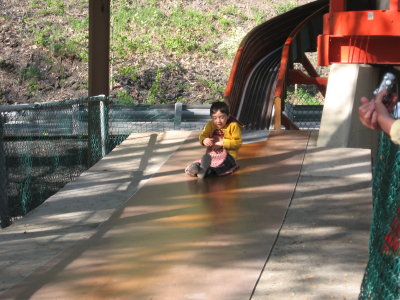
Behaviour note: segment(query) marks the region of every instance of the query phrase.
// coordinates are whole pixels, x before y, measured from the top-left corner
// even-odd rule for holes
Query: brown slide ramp
[[[199,299],[238,300],[249,299],[275,242],[297,183],[309,137],[309,133],[301,132],[282,131],[270,135],[267,141],[243,145],[240,154],[240,170],[232,176],[201,181],[189,177],[182,173],[183,166],[202,155],[195,132],[170,158],[152,178],[112,217],[100,227],[96,235],[64,255],[61,261],[34,273],[14,291],[13,299],[149,299],[156,300]]]

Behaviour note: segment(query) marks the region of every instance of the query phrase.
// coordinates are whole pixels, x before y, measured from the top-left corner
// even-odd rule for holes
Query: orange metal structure
[[[325,66],[335,63],[351,63],[400,65],[400,39],[400,0],[390,0],[387,9],[377,9],[371,6],[366,9],[365,5],[361,5],[357,1],[351,6],[347,0],[330,0],[330,6],[329,13],[325,14],[323,20],[323,33],[318,36],[318,65]]]

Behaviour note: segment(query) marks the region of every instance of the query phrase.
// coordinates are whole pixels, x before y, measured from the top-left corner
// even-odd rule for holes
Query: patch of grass
[[[63,58],[77,58],[87,62],[87,51],[88,15],[83,13],[78,17],[66,14],[71,8],[73,4],[84,12],[88,5],[81,0],[69,5],[65,1],[59,0],[30,0],[28,7],[27,12],[24,16],[23,21],[24,27],[31,33],[36,44],[47,49],[52,56]],[[55,16],[52,18],[47,18],[46,22],[41,22],[41,18],[47,16]]]
[[[80,84],[80,88],[86,90],[89,88],[89,84],[88,81],[86,81],[81,83]]]
[[[74,30],[81,31],[85,31],[88,29],[89,23],[89,16],[87,15],[80,19],[79,19],[71,17],[68,18],[69,22]]]
[[[41,79],[42,75],[39,68],[35,66],[31,65],[20,69],[20,75],[22,80],[33,81],[37,81]]]
[[[162,52],[171,56],[180,57],[193,53],[214,58],[231,56],[244,34],[233,40],[234,44],[228,46],[233,49],[229,50],[219,46],[223,43],[227,45],[221,36],[237,36],[237,22],[252,21],[258,24],[264,21],[264,13],[257,9],[253,9],[250,16],[236,5],[229,4],[218,6],[222,3],[215,1],[208,1],[210,5],[221,7],[212,11],[205,11],[172,3],[161,3],[155,0],[149,1],[137,1],[119,0],[112,3],[111,20],[111,50],[113,54],[112,64],[119,64],[135,55],[158,53]],[[53,56],[64,58],[77,58],[85,62],[88,62],[88,14],[84,13],[76,17],[66,13],[75,5],[74,10],[78,7],[85,13],[88,5],[87,1],[78,0],[70,4],[61,0],[30,0],[25,18],[25,23],[32,33],[37,44],[48,49]],[[60,17],[41,25],[37,17],[49,14]],[[277,10],[282,11],[284,7],[278,6]]]
[[[206,79],[199,79],[200,83],[210,90],[210,97],[216,100],[212,100],[214,101],[222,101],[223,99],[223,95],[225,88],[225,86],[214,82],[212,80]]]
[[[191,9],[176,8],[176,9],[172,11],[168,19],[166,19],[164,30],[162,32],[166,38],[163,40],[163,47],[173,53],[180,55],[186,52],[193,52],[197,50],[203,53],[213,47],[213,37],[216,38],[217,34],[217,30],[214,24],[212,15]],[[170,30],[174,28],[177,30]],[[206,36],[208,41],[206,41]]]
[[[112,15],[112,50],[114,54],[114,61],[117,63],[122,61],[123,57],[159,52],[163,52],[170,56],[181,57],[188,53],[198,53],[202,55],[207,55],[217,49],[221,35],[235,31],[235,26],[233,26],[233,18],[243,17],[237,7],[233,6],[228,7],[220,12],[205,12],[188,7],[176,6],[171,6],[166,9],[161,9],[159,4],[156,5],[150,2],[122,2],[114,4]]]
[[[31,0],[28,6],[29,9],[39,9],[38,13],[40,17],[51,15],[59,16],[63,16],[65,13],[66,8],[66,4],[61,0]]]
[[[265,13],[262,11],[255,8],[251,8],[252,14],[252,20],[254,20],[256,26],[262,24],[265,20]]]
[[[20,80],[26,82],[26,86],[27,86],[29,91],[29,95],[31,96],[40,88],[39,83],[39,82],[42,78],[42,74],[39,68],[35,66],[31,65],[20,69]]]
[[[289,2],[282,3],[278,3],[275,5],[275,9],[277,13],[278,14],[282,14],[297,7],[298,6],[296,2],[294,1],[287,1]]]
[[[116,97],[119,104],[133,104],[134,102],[134,100],[132,96],[130,96],[126,90],[125,90],[118,92]]]
[[[7,102],[6,98],[5,97],[7,93],[7,91],[0,89],[0,105],[6,104]]]
[[[163,69],[162,68],[158,68],[156,71],[156,75],[155,76],[154,81],[149,90],[147,98],[147,103],[150,104],[155,104],[161,101],[157,101],[158,98],[160,98],[159,96],[163,93],[163,89],[162,91],[160,83],[161,82],[161,78],[163,71]]]
[[[301,87],[298,88],[292,92],[288,92],[290,93],[292,98],[295,98],[298,105],[321,105],[321,104],[313,94],[306,89]]]
[[[125,66],[127,67],[123,67],[118,70],[117,74],[121,74],[126,76],[130,78],[133,81],[137,81],[139,72],[139,68],[135,66]]]

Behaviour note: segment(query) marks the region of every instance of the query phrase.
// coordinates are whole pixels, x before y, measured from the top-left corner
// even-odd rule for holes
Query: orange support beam
[[[345,1],[341,0],[330,0],[330,12],[323,17],[323,34],[318,36],[318,64],[324,66],[334,63],[377,64],[383,64],[400,65],[400,52],[397,50],[400,44],[400,17],[399,0],[390,0],[389,5],[389,9],[371,10],[346,11]]]
[[[330,13],[336,13],[334,12],[342,11],[346,10],[346,1],[344,0],[330,0]]]
[[[288,70],[288,83],[291,84],[299,84],[312,85],[316,85],[321,93],[321,94],[325,96],[326,88],[328,79],[325,77],[314,77],[308,76],[303,72],[300,70],[295,69],[292,69]]]
[[[393,11],[399,11],[400,9],[400,1],[398,0],[390,0],[389,9]]]

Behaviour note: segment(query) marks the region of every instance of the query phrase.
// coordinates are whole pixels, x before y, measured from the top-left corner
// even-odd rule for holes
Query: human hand
[[[213,147],[214,149],[218,149],[223,147],[223,139],[219,136],[213,136]]]
[[[379,125],[377,121],[377,114],[375,109],[375,105],[374,101],[370,101],[367,97],[362,97],[361,100],[361,104],[358,110],[360,122],[369,129],[378,130],[380,129]],[[384,96],[381,96],[381,100],[382,98]],[[378,94],[377,98],[380,95]]]
[[[218,141],[217,143],[216,141],[212,147],[215,151],[216,150],[223,148],[223,143],[222,141]]]
[[[209,147],[213,146],[214,144],[214,143],[213,139],[209,138],[205,138],[203,141],[203,145]]]

